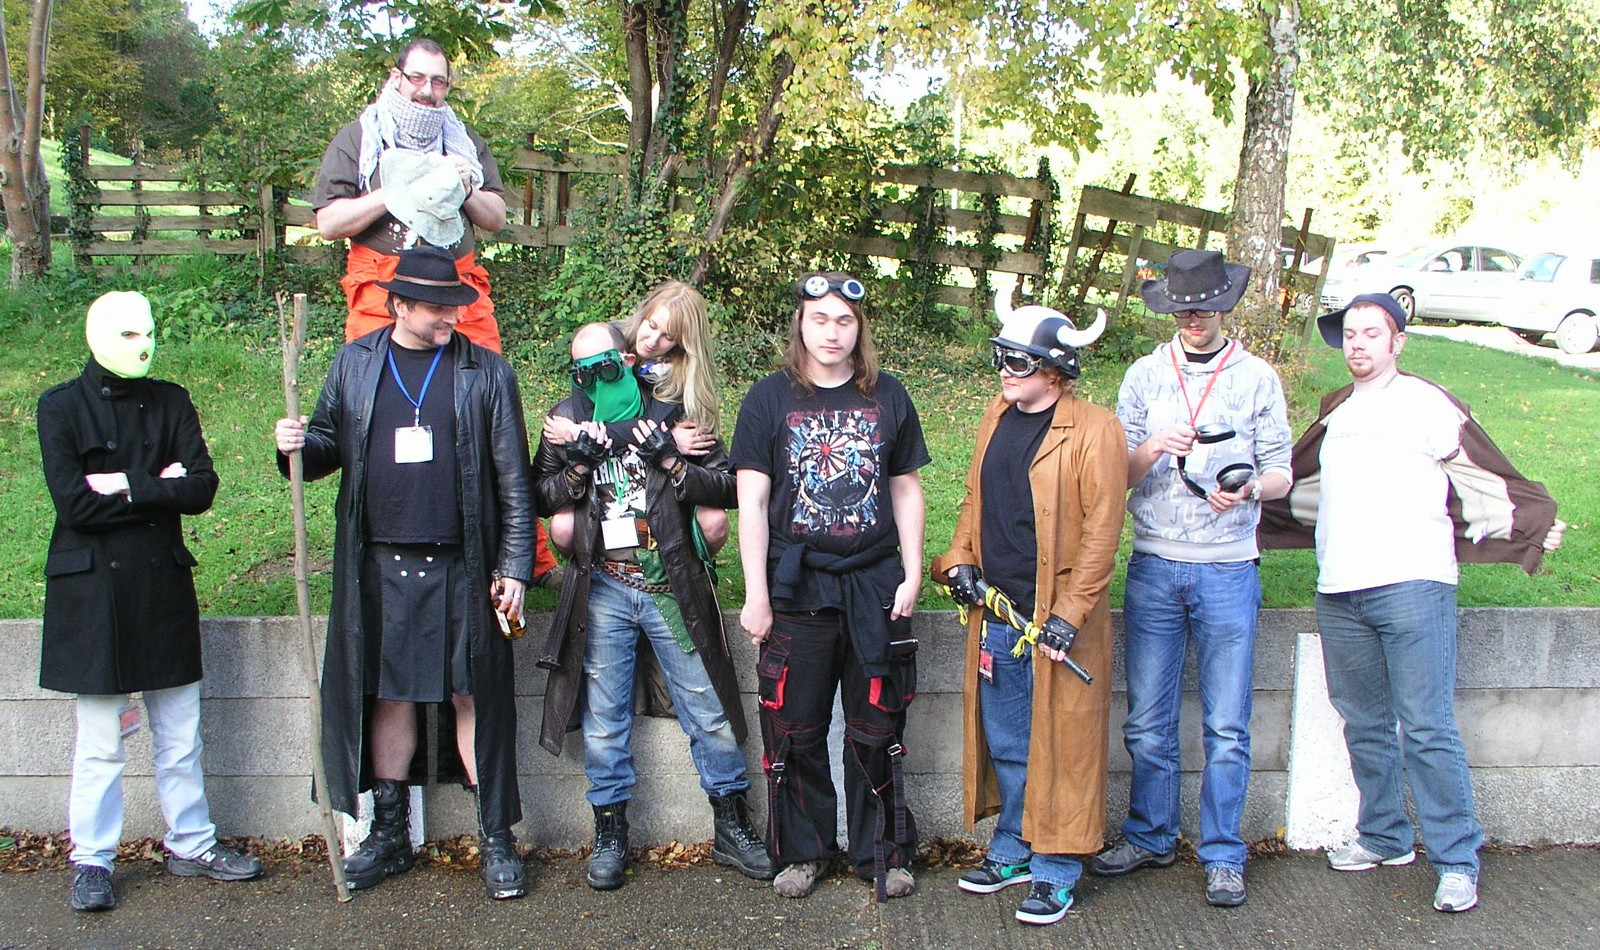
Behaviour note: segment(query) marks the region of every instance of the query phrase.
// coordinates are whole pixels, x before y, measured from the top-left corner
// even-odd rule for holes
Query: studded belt
[[[650,594],[671,594],[671,587],[669,583],[651,584],[644,580],[642,567],[638,563],[607,560],[603,560],[599,563],[603,571],[626,586]]]

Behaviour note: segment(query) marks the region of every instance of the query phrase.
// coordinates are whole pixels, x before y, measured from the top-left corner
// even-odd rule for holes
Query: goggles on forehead
[[[996,344],[992,346],[991,361],[993,368],[1016,378],[1025,378],[1034,374],[1045,361],[1043,358],[1006,348]]]
[[[864,299],[865,288],[861,281],[854,278],[847,278],[841,281],[833,281],[822,275],[814,275],[805,279],[800,288],[803,297],[814,300],[822,298],[835,291],[845,299],[852,302],[858,302]]]
[[[574,385],[583,390],[592,389],[598,381],[611,383],[621,379],[624,371],[624,364],[620,354],[615,348],[597,355],[574,361],[568,371],[570,377]]]

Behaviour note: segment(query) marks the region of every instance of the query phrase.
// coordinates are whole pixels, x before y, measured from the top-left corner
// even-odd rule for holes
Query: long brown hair
[[[797,280],[794,291],[797,302],[791,318],[791,330],[789,343],[783,362],[783,370],[806,392],[814,391],[815,385],[805,371],[808,355],[801,336],[801,320],[805,303],[810,299],[802,291],[803,284],[813,276],[822,276],[833,285],[856,279],[852,275],[842,272],[805,273]],[[851,301],[834,291],[832,293],[846,304],[858,321],[858,335],[851,357],[855,388],[865,397],[874,396],[879,372],[879,361],[871,336],[863,301]]]

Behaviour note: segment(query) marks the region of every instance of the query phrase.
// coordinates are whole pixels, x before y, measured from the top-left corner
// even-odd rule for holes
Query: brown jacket
[[[1108,591],[1123,523],[1126,493],[1127,449],[1123,429],[1113,413],[1070,395],[1058,401],[1051,426],[1029,468],[1038,545],[1036,624],[1053,614],[1079,628],[1071,656],[1095,677],[1088,687],[1063,666],[1035,652],[1033,714],[1022,835],[1038,853],[1082,853],[1097,851],[1104,843],[1112,653],[1111,621]],[[972,610],[969,617],[964,684],[964,817],[968,825],[999,811],[1001,798],[978,708],[977,668],[982,610]],[[933,560],[934,578],[942,580],[952,565],[981,565],[981,468],[994,429],[1007,404],[997,395],[980,422],[974,456],[966,479],[966,493],[949,551]]]
[[[1450,482],[1446,508],[1455,525],[1457,560],[1462,563],[1515,563],[1531,575],[1542,563],[1544,540],[1556,520],[1556,504],[1542,483],[1531,481],[1515,469],[1474,418],[1467,404],[1431,380],[1423,380],[1438,388],[1467,418],[1461,429],[1461,451],[1442,465]],[[1324,420],[1354,392],[1351,384],[1324,396],[1318,417],[1294,445],[1292,456],[1294,486],[1288,498],[1264,503],[1256,540],[1263,549],[1313,548],[1320,495],[1320,450],[1326,431]]]

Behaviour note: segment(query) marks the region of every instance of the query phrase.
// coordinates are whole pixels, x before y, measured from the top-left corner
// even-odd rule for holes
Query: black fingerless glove
[[[668,429],[657,427],[651,431],[637,446],[639,454],[648,464],[669,470],[673,469],[673,463],[679,456],[675,440]]]
[[[959,604],[970,606],[978,606],[983,603],[983,599],[976,586],[981,579],[981,571],[975,565],[958,565],[948,572],[948,585],[953,599]]]
[[[596,439],[586,430],[580,430],[577,435],[567,447],[568,464],[585,466],[592,471],[610,456],[609,448]]]
[[[1037,639],[1040,646],[1064,652],[1070,651],[1078,631],[1076,627],[1057,617],[1052,615],[1045,622]]]

